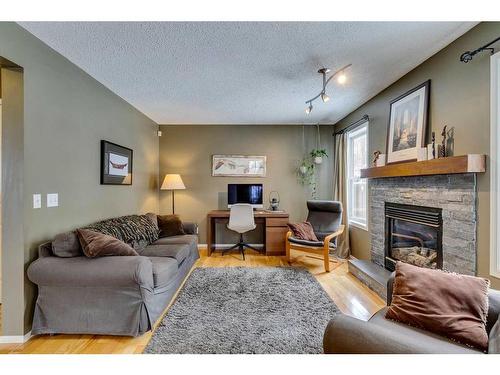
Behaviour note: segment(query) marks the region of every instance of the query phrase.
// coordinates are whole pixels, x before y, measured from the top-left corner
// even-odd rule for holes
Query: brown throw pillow
[[[488,310],[488,296],[489,280],[477,277],[444,272],[445,271],[417,267],[399,261],[396,265],[396,273],[393,288],[392,301],[384,317],[441,335],[458,342],[485,351],[488,347],[488,336],[486,330],[486,321]]]
[[[159,236],[160,238],[164,237],[168,237],[178,235],[184,235],[185,233],[183,229],[182,221],[180,219],[178,215],[159,215],[157,218],[158,223],[158,227],[160,231]]]
[[[301,223],[289,223],[287,224],[290,229],[293,233],[293,236],[298,239],[306,240],[311,241],[319,241],[313,230],[312,225],[308,222],[303,222]]]
[[[86,256],[91,258],[109,256],[137,256],[138,254],[134,249],[124,242],[119,240],[114,237],[90,230],[86,229],[78,229],[77,232],[83,251]]]

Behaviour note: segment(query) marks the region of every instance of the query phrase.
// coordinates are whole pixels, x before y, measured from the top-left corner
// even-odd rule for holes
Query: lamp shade
[[[186,189],[186,188],[179,174],[166,174],[160,189],[163,190],[181,190]]]

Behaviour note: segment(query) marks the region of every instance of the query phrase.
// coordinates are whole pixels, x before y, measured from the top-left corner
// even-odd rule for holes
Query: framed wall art
[[[213,155],[212,160],[212,176],[219,177],[266,177],[266,156],[255,156],[233,155]]]
[[[132,185],[133,150],[101,139],[101,170],[100,183],[103,185]]]
[[[390,112],[387,139],[387,164],[417,160],[417,151],[419,148],[426,147],[426,135],[428,120],[428,112],[430,88],[430,79],[390,102]]]

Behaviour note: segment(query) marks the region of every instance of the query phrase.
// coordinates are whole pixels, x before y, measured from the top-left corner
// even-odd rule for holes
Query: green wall
[[[3,306],[4,322],[10,322],[4,331],[5,335],[22,335],[30,330],[36,288],[26,279],[18,276],[25,275],[24,269],[10,267],[10,261],[15,262],[16,254],[23,253],[24,267],[37,257],[37,245],[58,233],[104,218],[133,213],[158,212],[158,139],[156,135],[157,125],[151,120],[36,38],[14,23],[0,23],[0,55],[24,68],[24,171],[22,191],[25,209],[13,214],[22,215],[24,227],[24,248],[14,247],[3,249],[3,284],[21,301],[24,311]],[[99,185],[100,139],[105,139],[134,149],[134,178],[132,186],[103,186]],[[45,193],[59,193],[59,207],[34,210],[31,206],[33,193],[42,193],[45,207]]]
[[[390,101],[426,80],[431,78],[430,105],[430,132],[435,131],[438,136],[444,125],[454,129],[455,146],[454,155],[460,155],[470,153],[489,154],[490,94],[489,53],[481,53],[467,64],[460,62],[459,57],[464,51],[473,50],[500,36],[500,23],[481,23],[370,100],[335,125],[337,129],[343,128],[366,113],[370,116],[369,133],[369,154],[379,149],[385,153]],[[478,274],[491,279],[493,287],[500,288],[500,280],[489,275],[489,259],[490,255],[489,240],[490,203],[489,196],[490,175],[489,171],[478,175],[479,204],[478,209]],[[351,228],[351,245],[355,258],[370,259],[370,240],[369,233],[357,228]]]
[[[265,208],[268,208],[268,193],[273,190],[279,191],[281,201],[280,206],[288,212],[292,221],[304,220],[307,214],[305,201],[310,198],[309,190],[297,182],[295,170],[303,155],[302,126],[292,125],[202,125],[189,126],[185,125],[176,126],[161,125],[163,135],[160,139],[160,180],[167,173],[180,173],[187,189],[176,193],[176,211],[183,220],[194,221],[200,224],[200,243],[206,243],[206,216],[209,210],[227,208],[227,199],[226,195],[228,183],[263,183]],[[228,177],[211,177],[212,154],[242,155],[265,155],[267,159],[267,178]],[[332,164],[333,130],[332,126],[321,126],[321,143],[330,155],[318,169],[318,198],[331,199],[333,190],[332,173],[333,169]],[[308,151],[316,147],[316,126],[305,126],[306,147]],[[171,213],[171,192],[161,191],[160,196],[160,213]],[[232,236],[221,226],[217,243],[235,243],[236,237]]]

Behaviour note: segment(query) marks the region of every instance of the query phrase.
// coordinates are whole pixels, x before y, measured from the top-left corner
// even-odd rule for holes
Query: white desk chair
[[[244,261],[245,257],[244,249],[249,248],[254,250],[259,251],[259,250],[255,248],[244,242],[243,238],[243,234],[256,228],[254,218],[253,207],[249,204],[235,204],[231,206],[230,213],[229,223],[227,226],[227,228],[240,234],[240,238],[238,243],[231,247],[222,251],[222,256],[226,252],[234,249],[239,248]]]

